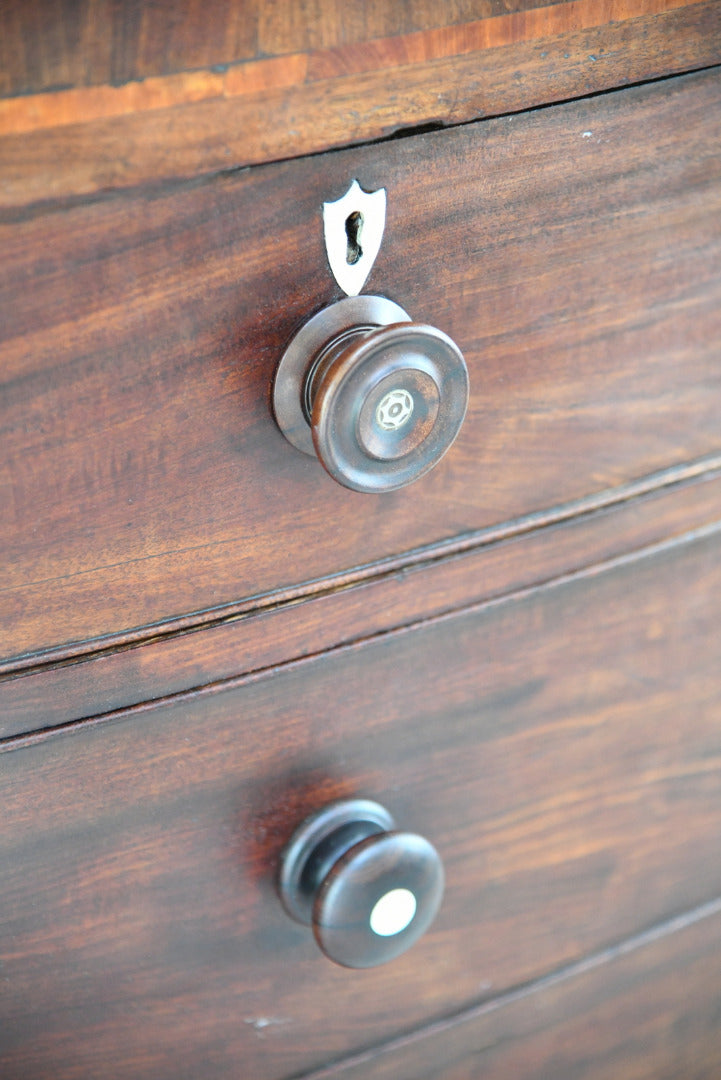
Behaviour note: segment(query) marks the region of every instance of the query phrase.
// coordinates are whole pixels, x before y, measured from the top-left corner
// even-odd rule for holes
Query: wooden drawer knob
[[[460,430],[468,402],[468,372],[459,347],[445,333],[431,326],[414,323],[403,309],[384,297],[361,296],[344,299],[316,314],[293,338],[280,363],[274,385],[274,411],[279,426],[289,441],[305,453],[317,456],[330,475],[345,487],[364,492],[389,491],[407,485],[429,471],[448,450]]]
[[[312,927],[318,945],[331,960],[345,967],[364,968],[385,964],[410,948],[427,929],[439,909],[444,887],[444,875],[441,860],[434,847],[420,835],[395,830],[392,816],[378,803],[354,798],[334,803],[308,818],[296,831],[282,857],[278,888],[285,909],[295,920]]]

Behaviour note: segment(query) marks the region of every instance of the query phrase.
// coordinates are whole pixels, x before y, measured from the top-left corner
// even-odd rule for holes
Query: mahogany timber
[[[655,471],[720,452],[718,342],[721,338],[721,163],[717,151],[721,113],[721,73],[709,72],[475,125],[253,170],[166,192],[148,191],[21,219],[2,228],[0,450],[2,454],[0,544],[5,562],[2,614],[4,659],[102,637],[104,645],[156,632],[165,620],[191,615],[198,626],[281,591],[632,481]],[[461,436],[441,464],[415,486],[377,498],[346,491],[331,481],[316,462],[293,450],[276,428],[268,408],[271,380],[283,348],[302,321],[337,296],[325,263],[320,215],[322,201],[341,195],[355,176],[367,189],[388,188],[389,212],[385,242],[368,284],[449,333],[465,352],[471,375],[471,404]]]
[[[444,0],[442,6],[429,0],[378,0],[340,5],[329,0],[283,0],[283,4],[258,0],[186,0],[181,4],[157,0],[150,6],[141,0],[89,0],[70,9],[55,0],[4,0],[0,12],[0,93],[26,95],[63,86],[120,85],[128,81],[188,70],[222,67],[255,58],[359,44],[366,41],[482,20],[544,6],[553,0]],[[635,13],[648,10],[650,4],[637,0],[624,6]]]
[[[0,934],[3,940],[2,1047],[4,1076],[173,1080],[246,1076],[264,1080],[297,1074],[501,995],[721,896],[721,759],[719,755],[721,541],[717,535],[683,543],[580,580],[556,581],[506,603],[429,622],[287,668],[249,685],[221,687],[48,737],[28,748],[6,742],[0,761],[3,826],[0,842]],[[278,856],[298,821],[335,797],[374,797],[432,841],[444,858],[447,896],[435,924],[417,946],[394,964],[358,975],[326,963],[306,933],[283,913],[273,888]],[[702,988],[718,995],[719,966],[702,968]],[[693,1029],[678,1035],[692,1048]]]
[[[350,573],[306,593],[292,591],[270,604],[194,629],[183,622],[148,641],[83,655],[75,652],[59,663],[59,650],[37,668],[0,678],[0,739],[51,728],[223,680],[264,677],[277,666],[473,604],[489,604],[562,575],[594,575],[611,562],[639,557],[673,544],[687,532],[708,534],[721,528],[721,460],[705,463],[665,473],[612,492],[517,521],[505,529],[491,529],[417,552],[402,560],[387,559],[363,572]]]
[[[183,71],[116,86],[76,87],[0,101],[0,204],[8,207],[217,172],[384,137],[417,125],[446,126],[721,63],[721,9],[716,0],[700,3],[669,0],[574,0],[454,26],[251,61],[230,67]]]
[[[559,1080],[651,1080],[688,1078],[714,1080],[721,1074],[721,1042],[719,1034],[721,947],[721,902],[715,901],[540,981],[384,1046],[361,1053],[343,1063],[316,1071],[298,1080],[508,1080],[538,1080],[539,1076]]]

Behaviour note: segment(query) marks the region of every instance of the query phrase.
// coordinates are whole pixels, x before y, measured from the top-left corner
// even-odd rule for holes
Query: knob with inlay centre
[[[403,487],[427,473],[449,449],[460,429],[468,402],[468,374],[462,354],[452,339],[435,327],[414,323],[400,306],[384,297],[360,296],[343,299],[315,315],[298,332],[286,350],[276,374],[273,395],[275,418],[287,439],[306,454],[317,456],[330,475],[345,487],[364,492],[381,492]]]
[[[414,833],[396,831],[392,817],[382,806],[368,800],[352,799],[336,802],[314,814],[297,829],[282,857],[278,888],[285,910],[296,920],[311,927],[319,947],[333,962],[352,968],[367,968],[388,962],[406,951],[426,931],[437,913],[443,895],[444,875],[441,860],[431,842]]]

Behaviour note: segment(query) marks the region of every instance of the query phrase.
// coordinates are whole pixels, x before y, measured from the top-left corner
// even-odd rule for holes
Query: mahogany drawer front
[[[61,646],[142,633],[168,619],[213,619],[301,585],[609,488],[659,469],[718,452],[721,397],[717,351],[721,330],[721,164],[718,155],[721,79],[713,71],[544,110],[161,189],[150,189],[60,210],[17,215],[2,226],[0,445],[4,456],[0,537],[6,569],[1,612],[5,659]],[[323,251],[320,207],[343,193],[354,176],[369,190],[388,190],[386,238],[365,291],[384,294],[451,334],[466,354],[471,376],[471,406],[459,440],[436,470],[410,488],[380,497],[347,492],[281,437],[270,414],[272,376],[287,341],[310,314],[337,298]]]
[[[468,1007],[623,940],[721,894],[721,762],[719,758],[721,543],[717,532],[606,569],[538,587],[502,603],[491,603],[276,670],[274,677],[218,686],[103,723],[43,736],[1,755],[0,920],[3,978],[0,1000],[3,1076],[118,1077],[291,1077]],[[308,930],[289,921],[274,892],[274,877],[282,847],[306,813],[351,794],[374,798],[436,845],[445,863],[448,891],[438,919],[415,948],[390,965],[361,973],[336,968],[320,955]]]
[[[608,950],[527,987],[443,1021],[426,1031],[419,1031],[305,1076],[307,1080],[502,1080],[536,1080],[550,1076],[557,1080],[606,1080],[610,1076],[640,1080],[685,1077],[715,1080],[721,1071],[721,1045],[718,1022],[721,988],[718,975],[721,964],[721,903],[713,901],[625,943],[622,949]]]

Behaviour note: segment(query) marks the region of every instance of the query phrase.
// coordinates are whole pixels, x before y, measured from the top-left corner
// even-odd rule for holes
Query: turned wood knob
[[[341,485],[362,492],[389,491],[407,485],[429,471],[449,449],[460,429],[468,402],[468,373],[459,347],[443,332],[431,326],[412,322],[404,309],[384,297],[363,296],[344,299],[316,314],[293,338],[280,363],[274,385],[274,411],[279,426],[293,446],[316,457]]]
[[[429,841],[413,833],[397,831],[391,815],[379,804],[366,800],[354,799],[335,802],[310,817],[297,829],[282,856],[279,879],[279,893],[286,911],[297,921],[311,926],[320,949],[334,962],[350,968],[366,968],[386,963],[407,950],[426,931],[439,909],[444,887],[444,874],[440,857]]]

